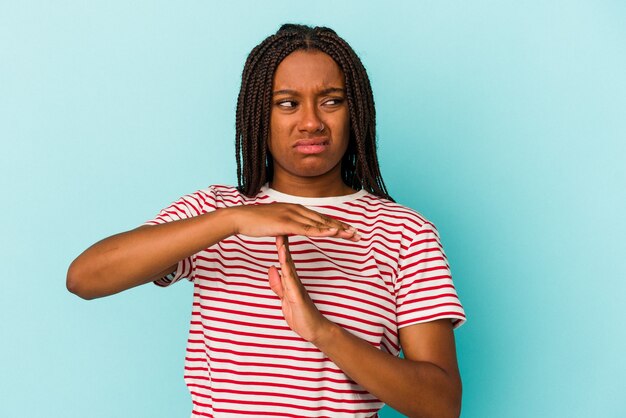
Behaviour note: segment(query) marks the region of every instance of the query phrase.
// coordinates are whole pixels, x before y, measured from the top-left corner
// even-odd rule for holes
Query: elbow
[[[461,413],[461,403],[459,399],[458,403],[451,405],[451,409],[449,414],[445,416],[449,416],[451,418],[459,418]]]
[[[462,385],[460,379],[456,382],[450,394],[450,398],[447,404],[448,408],[446,412],[445,417],[454,418],[459,418],[461,413],[462,395]]]
[[[461,403],[460,398],[458,401],[451,399],[444,404],[441,404],[437,407],[432,408],[426,412],[423,407],[416,407],[414,410],[407,413],[408,417],[418,418],[422,418],[426,417],[431,418],[459,418],[461,411]]]
[[[86,278],[85,280],[86,274],[82,270],[79,263],[77,263],[77,259],[73,261],[68,269],[66,280],[66,287],[68,291],[78,296],[83,299],[88,300],[94,299],[96,296],[90,291]]]
[[[446,385],[442,389],[442,395],[441,402],[439,406],[439,413],[435,415],[436,417],[455,418],[459,418],[461,413],[462,395],[463,390],[461,377],[457,370],[452,373],[448,373]]]
[[[459,379],[454,381],[449,391],[449,397],[447,401],[446,400],[445,410],[443,417],[455,418],[459,418],[461,413],[462,395],[462,384],[459,376]]]
[[[421,402],[415,403],[411,411],[407,411],[407,416],[417,418],[459,418],[461,413],[462,395],[462,385],[460,380],[453,379],[449,384],[442,386],[438,392],[438,396],[431,397],[432,403],[427,407]]]

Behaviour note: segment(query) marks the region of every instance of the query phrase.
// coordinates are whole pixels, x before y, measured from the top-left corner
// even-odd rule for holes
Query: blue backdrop
[[[369,71],[377,103],[379,148],[383,174],[394,199],[422,212],[438,226],[469,321],[456,332],[464,389],[463,418],[540,417],[626,417],[626,331],[621,319],[626,290],[624,141],[626,137],[626,5],[623,1],[433,2],[294,2],[108,1],[5,1],[0,6],[0,121],[1,253],[4,272],[0,294],[0,417],[187,417],[192,406],[181,375],[193,287],[185,282],[165,290],[146,285],[113,297],[86,302],[65,291],[65,273],[70,262],[89,245],[102,238],[137,226],[181,195],[213,183],[234,183],[234,113],[242,66],[250,49],[285,21],[331,26],[354,46]],[[387,407],[382,417],[400,416]]]

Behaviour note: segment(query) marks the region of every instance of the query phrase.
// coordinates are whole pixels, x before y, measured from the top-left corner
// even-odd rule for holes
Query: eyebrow
[[[345,89],[336,87],[331,87],[324,89],[319,92],[320,95],[323,95],[331,93],[340,93],[345,94]],[[299,94],[296,90],[286,89],[282,89],[284,90],[279,90],[275,91],[271,94],[276,95],[283,95],[281,94],[290,95],[297,95]]]

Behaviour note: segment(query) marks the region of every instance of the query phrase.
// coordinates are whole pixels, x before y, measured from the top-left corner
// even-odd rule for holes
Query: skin
[[[285,320],[292,330],[315,345],[351,378],[388,405],[410,417],[459,417],[461,401],[461,386],[451,322],[447,319],[409,326],[401,329],[398,334],[406,359],[401,359],[383,352],[326,319],[315,306],[298,277],[296,267],[290,255],[287,236],[333,237],[353,241],[361,239],[356,229],[349,225],[299,205],[276,203],[265,205],[238,206],[219,210],[191,218],[154,226],[144,226],[106,238],[87,249],[69,266],[67,277],[67,289],[85,299],[104,297],[154,280],[174,271],[179,261],[232,235],[239,234],[257,237],[275,236],[279,265],[268,270],[268,284],[280,299]],[[349,114],[345,98],[343,74],[337,64],[327,55],[321,52],[297,51],[287,57],[278,67],[275,75],[270,138],[268,147],[274,159],[274,177],[271,184],[274,189],[292,195],[324,197],[354,193],[341,179],[341,158],[347,147],[349,136]],[[298,141],[323,138],[328,145],[321,154],[300,154],[292,145]]]
[[[268,147],[274,161],[274,176],[270,185],[275,189],[288,194],[315,197],[338,196],[356,192],[341,181],[341,160],[348,146],[350,125],[349,111],[345,94],[345,83],[342,71],[332,58],[324,53],[316,51],[296,51],[285,58],[278,67],[274,76],[270,131]],[[299,152],[294,146],[298,141],[308,139],[324,140],[329,143],[328,149],[319,154],[309,155]]]

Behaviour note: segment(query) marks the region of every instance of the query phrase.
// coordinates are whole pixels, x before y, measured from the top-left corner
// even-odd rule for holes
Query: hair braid
[[[350,104],[351,119],[358,122],[353,124],[357,148],[357,161],[366,162],[357,165],[355,176],[365,183],[377,186],[385,191],[384,184],[379,184],[380,172],[376,159],[376,154],[368,147],[375,144],[362,139],[367,139],[373,132],[375,136],[375,112],[372,92],[367,74],[355,53],[351,49],[347,49],[347,44],[340,39],[330,36],[328,40],[341,55],[334,58],[345,70],[347,80],[351,75],[355,80],[354,99]]]

